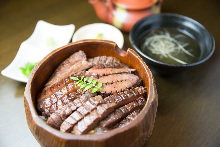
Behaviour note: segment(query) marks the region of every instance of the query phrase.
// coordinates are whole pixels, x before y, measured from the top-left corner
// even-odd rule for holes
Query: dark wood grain
[[[145,146],[152,147],[201,146],[220,146],[220,77],[219,79],[220,71],[220,8],[220,0],[184,0],[180,1],[176,0],[164,0],[162,7],[162,12],[167,12],[185,15],[198,21],[204,25],[214,36],[216,43],[216,49],[212,57],[206,62],[201,65],[174,77],[166,78],[154,75],[159,97],[159,105],[154,129],[152,134]],[[85,0],[46,0],[48,1],[36,0],[31,1],[25,0],[0,0],[0,70],[2,70],[10,64],[17,52],[21,43],[29,37],[32,33],[38,20],[42,19],[48,22],[59,25],[76,24],[76,30],[82,26],[90,23],[103,22],[96,17],[92,6]],[[0,106],[1,114],[11,114],[12,117],[1,115],[8,121],[0,120],[1,125],[15,126],[13,122],[17,122],[21,129],[26,120],[21,120],[24,110],[22,102],[24,89],[25,85],[7,78],[0,75]],[[12,142],[7,141],[14,137],[14,142],[18,143],[22,146],[36,144],[36,141],[28,138],[29,135],[25,136],[28,132],[23,131],[16,133],[9,133],[14,131],[13,127],[1,127],[0,136],[0,146],[10,146]],[[123,33],[125,40],[124,49],[132,48],[129,39],[129,33]],[[16,138],[21,139],[16,142]]]

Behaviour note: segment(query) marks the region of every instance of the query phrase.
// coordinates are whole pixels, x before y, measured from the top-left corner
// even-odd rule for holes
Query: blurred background
[[[180,1],[174,0],[164,0],[162,6],[161,12],[175,13],[187,16],[196,20],[205,26],[213,35],[216,42],[216,46],[214,54],[208,61],[197,67],[173,77],[166,78],[154,75],[158,92],[159,102],[158,110],[154,129],[152,135],[145,145],[150,147],[167,146],[220,146],[220,80],[219,76],[220,72],[220,8],[220,0],[184,0]],[[37,22],[41,20],[58,25],[75,24],[75,31],[81,27],[88,24],[102,22],[96,15],[92,5],[86,0],[11,0],[0,0],[0,71],[7,67],[13,60],[22,42],[30,37],[34,30]],[[25,83],[18,82],[0,75],[0,147],[23,146],[40,146],[32,135],[27,126],[23,104],[23,96],[25,87]],[[122,32],[125,40],[123,49],[132,48],[129,39],[129,33]]]

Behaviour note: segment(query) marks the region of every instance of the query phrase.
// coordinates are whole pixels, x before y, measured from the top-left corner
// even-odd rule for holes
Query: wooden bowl
[[[59,48],[53,51],[44,58],[36,65],[31,74],[29,78],[25,89],[24,100],[24,104],[26,116],[27,123],[32,133],[40,144],[42,146],[83,146],[81,147],[90,146],[98,147],[107,146],[138,146],[143,145],[146,140],[148,139],[152,132],[156,115],[157,108],[158,102],[158,98],[156,89],[153,77],[151,72],[145,63],[135,51],[131,49],[124,51],[117,47],[116,43],[110,41],[98,40],[84,40],[82,41],[74,42]],[[65,133],[62,133],[46,124],[39,116],[37,110],[37,96],[41,91],[47,81],[57,66],[63,61],[71,55],[80,50],[85,52],[88,58],[105,55],[115,57],[121,60],[121,62],[126,63],[129,67],[137,69],[139,75],[143,80],[144,84],[147,88],[147,100],[146,104],[136,119],[125,126],[105,133],[92,135],[83,135],[79,136]]]

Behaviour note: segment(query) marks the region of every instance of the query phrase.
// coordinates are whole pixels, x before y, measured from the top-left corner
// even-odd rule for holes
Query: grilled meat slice
[[[138,115],[140,113],[141,109],[136,109],[138,110],[135,110],[128,115],[118,123],[116,124],[112,127],[111,128],[111,129],[115,129],[116,128],[121,127],[129,123],[135,119]]]
[[[127,116],[127,115],[135,110],[140,109],[142,109],[146,102],[144,98],[142,97],[140,97],[126,105],[123,106],[117,109],[113,112],[104,120],[100,122],[100,126],[103,127],[107,127],[107,128],[111,127],[121,120],[122,119]]]
[[[145,94],[147,92],[145,87],[135,87],[137,88],[128,89],[122,92],[116,93],[105,98],[104,97],[105,104],[100,105],[94,110],[81,120],[73,127],[72,133],[75,134],[79,135],[84,134],[88,132],[96,126],[99,122],[101,120],[114,111],[114,109],[126,104]]]
[[[118,77],[122,77],[121,81],[117,81],[113,83],[111,83],[103,84],[102,90],[103,89],[105,90],[100,92],[110,94],[112,93],[119,92],[123,90],[131,87],[137,83],[139,79],[139,77],[133,74],[124,74]],[[116,77],[118,76],[108,75],[113,79],[115,79],[111,77]],[[106,77],[108,77],[107,75]],[[124,75],[124,79],[123,77]]]
[[[90,69],[86,72],[86,76],[96,75],[101,76],[114,74],[123,73],[130,73],[136,71],[136,69],[124,68],[100,68],[102,69],[96,68],[92,68]]]
[[[71,76],[74,77],[81,77],[85,75],[85,71],[82,71],[75,73],[68,77],[63,79],[58,82],[53,84],[53,85],[45,87],[44,88],[42,91],[38,96],[38,101],[42,101],[42,100],[47,98],[51,96],[51,95],[59,90],[63,87],[70,83],[70,82],[74,82],[70,79]]]
[[[76,91],[80,88],[77,86],[75,86],[74,81],[72,81],[61,88],[49,97],[45,99],[38,99],[38,107],[41,111],[43,115],[48,117],[49,116],[54,112],[60,108],[64,105],[67,104],[77,97],[81,95],[82,94]]]
[[[68,77],[75,73],[85,70],[91,67],[93,65],[87,61],[81,61],[83,62],[78,62],[76,63],[72,66],[71,66],[63,72],[57,72],[57,74],[53,76],[52,77],[49,81],[45,86],[49,86],[55,83],[60,81],[60,79],[63,79]]]
[[[48,119],[47,123],[51,126],[55,128],[60,129],[60,126],[67,117],[69,117],[69,115],[71,115],[73,111],[74,111],[81,106],[87,101],[88,101],[88,100],[93,102],[95,98],[96,99],[99,99],[95,97],[91,97],[93,96],[90,92],[86,92],[88,93],[82,95],[81,97],[76,99],[72,102],[71,102],[68,104],[64,106],[60,109],[53,113],[51,115]]]
[[[66,79],[63,79],[57,83],[54,84],[50,86],[44,88],[40,94],[38,96],[38,102],[39,102],[51,96],[51,95],[59,90],[71,82],[73,81],[69,78],[64,78]]]
[[[98,106],[97,109],[93,110],[92,112],[81,120],[75,125],[72,131],[73,134],[79,135],[84,134],[88,132],[92,129],[97,125],[99,121],[105,117],[113,111],[116,105],[116,103],[111,103],[107,104],[103,104]]]
[[[140,86],[141,87],[130,88],[132,89],[127,89],[122,92],[114,93],[114,94],[109,96],[103,99],[107,103],[116,103],[118,107],[122,106],[128,103],[145,94],[147,91],[146,87]]]
[[[104,101],[102,97],[102,96],[99,95],[95,97],[90,99],[89,101],[84,102],[84,104],[83,104],[75,111],[61,124],[60,128],[61,132],[70,132],[75,124],[84,117],[92,111],[99,105],[103,103],[104,103]]]
[[[93,66],[96,66],[96,68],[114,68],[125,67],[126,65],[122,63],[121,62],[120,60],[114,57],[108,56],[97,56],[99,57],[92,58],[91,57],[88,61],[92,63]]]
[[[46,85],[46,87],[51,85],[57,82],[61,79],[66,78],[69,74],[73,74],[71,73],[81,70],[79,69],[73,68],[75,65],[80,66],[87,66],[86,64],[92,65],[89,63],[84,62],[86,63],[83,62],[86,61],[86,56],[84,52],[83,51],[79,51],[75,53],[61,63],[57,68],[49,80],[46,84],[45,87]]]
[[[108,83],[120,82],[121,81],[128,80],[132,79],[133,80],[137,78],[139,79],[139,77],[133,74],[128,74],[124,73],[122,74],[115,74],[101,77],[98,79],[97,80],[98,82],[102,82],[103,84]]]

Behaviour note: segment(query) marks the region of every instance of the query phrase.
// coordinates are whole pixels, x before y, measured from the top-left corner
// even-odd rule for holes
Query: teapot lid
[[[155,4],[158,0],[113,0],[114,4],[125,7],[125,8],[130,9],[144,9],[150,7]]]

